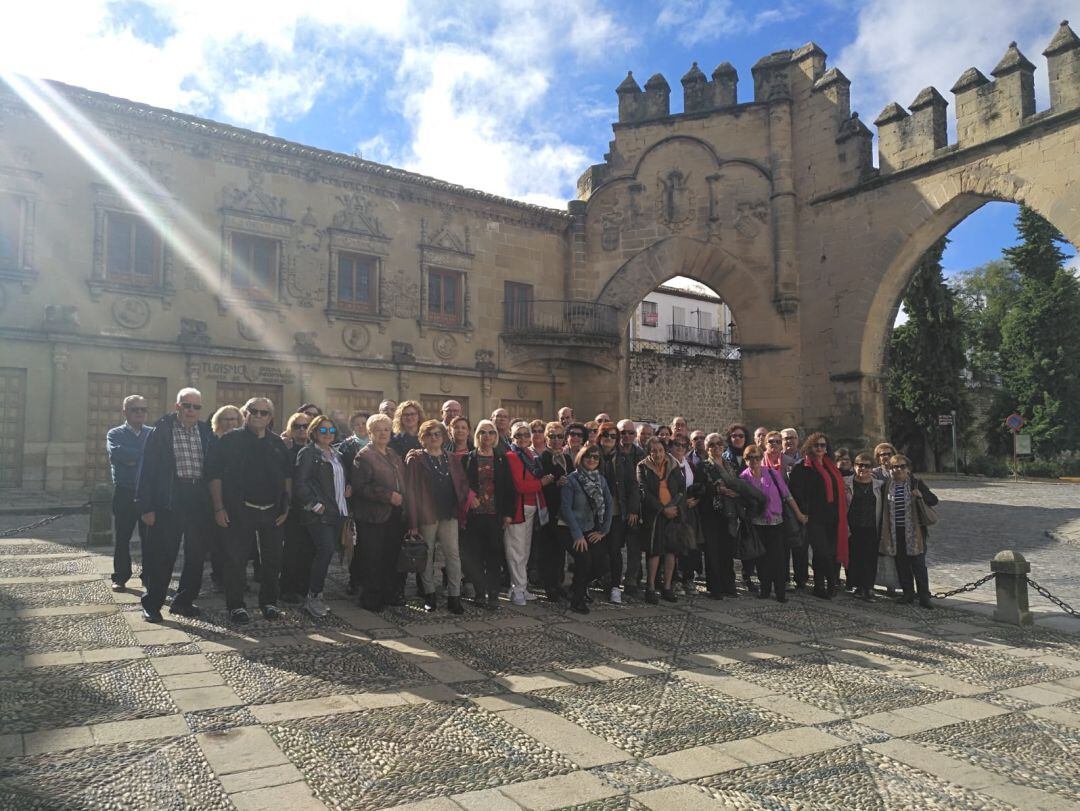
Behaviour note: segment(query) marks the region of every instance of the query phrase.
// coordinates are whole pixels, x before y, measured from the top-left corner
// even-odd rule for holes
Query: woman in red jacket
[[[527,567],[531,549],[532,531],[534,518],[544,525],[548,520],[546,506],[542,488],[554,480],[553,475],[544,475],[540,458],[531,447],[532,435],[529,423],[521,421],[514,424],[511,430],[513,444],[507,455],[511,475],[517,498],[515,515],[511,523],[504,531],[504,543],[507,565],[511,580],[510,597],[512,604],[522,606],[530,599],[536,599],[527,589]]]

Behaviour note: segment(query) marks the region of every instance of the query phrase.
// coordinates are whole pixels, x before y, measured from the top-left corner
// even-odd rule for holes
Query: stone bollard
[[[991,571],[995,575],[996,589],[996,609],[993,616],[996,621],[1021,626],[1033,624],[1033,618],[1029,608],[1027,585],[1027,575],[1030,571],[1030,565],[1021,554],[1010,550],[1006,550],[998,553],[991,562]]]
[[[90,499],[90,520],[87,541],[88,546],[109,546],[113,544],[112,511],[112,505],[113,487],[108,484],[97,484],[92,489]]]

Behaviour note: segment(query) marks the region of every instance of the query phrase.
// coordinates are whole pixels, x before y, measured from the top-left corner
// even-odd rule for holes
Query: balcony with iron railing
[[[719,329],[696,327],[678,324],[669,324],[668,329],[668,340],[672,343],[687,344],[712,348],[721,348],[726,344],[730,343],[730,333],[726,336],[724,331]]]
[[[605,343],[616,343],[621,339],[618,310],[612,306],[589,301],[557,300],[531,300],[525,301],[504,302],[503,336],[507,339],[527,343],[555,344],[578,343],[586,344]]]

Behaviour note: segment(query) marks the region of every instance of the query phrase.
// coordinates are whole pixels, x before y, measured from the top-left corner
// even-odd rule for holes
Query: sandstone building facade
[[[900,297],[920,256],[932,242],[989,199],[1025,202],[1080,245],[1080,41],[1064,22],[1047,49],[1051,108],[1035,111],[1033,65],[1011,45],[989,79],[973,67],[953,86],[959,142],[947,144],[944,97],[929,87],[906,109],[891,104],[879,118],[879,161],[874,167],[871,132],[849,108],[849,82],[814,44],[764,57],[753,68],[753,101],[738,102],[736,71],[725,62],[708,77],[695,66],[682,79],[684,112],[671,114],[669,84],[657,74],[641,88],[630,75],[618,88],[619,115],[608,155],[584,174],[566,212],[527,205],[355,158],[68,86],[21,81],[0,90],[0,485],[60,489],[100,480],[105,474],[102,436],[118,418],[119,397],[138,390],[162,411],[180,386],[196,385],[210,406],[264,394],[286,410],[308,399],[333,409],[373,408],[382,397],[419,399],[429,408],[449,397],[460,399],[473,419],[501,404],[520,416],[550,415],[564,401],[584,412],[628,410],[627,320],[646,294],[676,274],[696,278],[724,296],[740,329],[743,415],[753,423],[823,426],[847,440],[882,435],[884,347]]]

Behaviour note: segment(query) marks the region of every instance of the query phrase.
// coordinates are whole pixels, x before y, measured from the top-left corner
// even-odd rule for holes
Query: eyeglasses
[[[564,439],[564,434],[560,433],[548,433],[546,438],[553,440],[557,439],[560,440]]]
[[[183,408],[186,410],[198,411],[202,410],[203,405],[188,402],[184,402],[179,404]]]
[[[751,454],[744,457],[745,459],[749,461],[756,460],[761,460],[762,456],[758,455]]]
[[[567,436],[573,438],[583,438],[584,434],[578,431],[572,431],[567,433]]]
[[[309,427],[310,423],[294,423],[292,430],[304,430]]]
[[[144,413],[148,411],[148,407],[130,406],[126,410],[131,413]]]
[[[321,426],[317,429],[320,434],[337,434],[337,428]]]
[[[829,443],[825,442],[819,442],[814,444],[814,447],[819,448],[827,448]]]
[[[267,417],[271,416],[272,412],[270,410],[251,408],[249,408],[247,412],[250,416]]]
[[[605,432],[599,435],[601,438],[610,439],[617,439],[619,435],[618,433],[613,431],[608,431],[610,432]]]
[[[481,429],[478,433],[483,436],[497,435],[497,431],[492,429]]]
[[[779,439],[768,439],[766,444],[773,445],[779,445],[781,444],[781,440]]]
[[[745,434],[741,433],[734,433],[730,435],[730,439],[746,439]]]
[[[583,458],[583,460],[590,461],[599,461],[600,457],[598,454],[594,454],[590,453],[591,454],[586,454]]]
[[[873,465],[869,463],[857,463],[855,468],[862,469],[872,469]]]
[[[531,433],[519,432],[513,435],[513,439],[527,439],[531,438]]]
[[[905,464],[899,464],[895,465],[888,466],[890,470],[906,470],[908,466]]]

